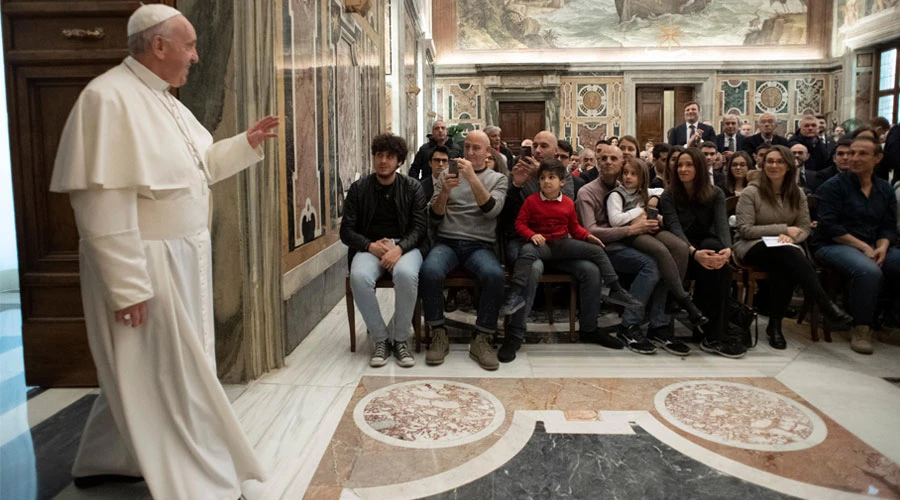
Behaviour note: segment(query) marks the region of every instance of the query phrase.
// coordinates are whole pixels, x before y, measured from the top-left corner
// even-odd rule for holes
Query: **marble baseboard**
[[[285,301],[286,320],[285,325],[285,352],[290,353],[302,342],[323,318],[344,298],[345,290],[345,279],[348,273],[346,259],[340,259],[336,263],[314,278],[295,294]]]

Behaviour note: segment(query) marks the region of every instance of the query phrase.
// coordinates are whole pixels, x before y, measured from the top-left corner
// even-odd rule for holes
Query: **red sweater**
[[[526,198],[520,210],[515,223],[516,231],[524,238],[529,241],[536,234],[540,234],[550,241],[562,239],[571,234],[575,239],[586,240],[590,233],[578,223],[574,202],[566,196],[562,196],[562,201],[551,200],[543,201],[540,193],[535,193]]]

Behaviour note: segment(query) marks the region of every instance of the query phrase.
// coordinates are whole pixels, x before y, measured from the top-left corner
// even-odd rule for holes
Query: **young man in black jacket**
[[[340,233],[342,242],[349,247],[350,283],[356,304],[376,346],[369,366],[378,367],[385,365],[391,352],[401,367],[410,367],[416,364],[408,346],[413,313],[418,293],[418,275],[426,250],[426,199],[419,181],[396,172],[408,156],[408,148],[403,138],[389,134],[381,134],[372,141],[374,173],[351,184],[345,200]],[[391,274],[394,283],[395,301],[394,316],[387,325],[383,319],[375,294],[375,283],[386,272]]]

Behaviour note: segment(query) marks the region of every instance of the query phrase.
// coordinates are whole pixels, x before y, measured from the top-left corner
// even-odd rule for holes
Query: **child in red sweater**
[[[642,308],[642,304],[631,296],[620,284],[616,273],[604,250],[602,241],[591,234],[578,223],[574,202],[562,194],[560,189],[564,182],[566,169],[559,161],[551,159],[541,162],[538,172],[541,192],[533,194],[525,200],[518,214],[515,224],[516,231],[528,241],[522,248],[516,261],[511,282],[512,286],[505,302],[500,311],[500,315],[510,315],[525,305],[522,291],[527,283],[533,261],[537,259],[545,261],[570,259],[575,260],[590,260],[598,267],[605,285],[610,288],[610,295],[604,300],[627,307]]]

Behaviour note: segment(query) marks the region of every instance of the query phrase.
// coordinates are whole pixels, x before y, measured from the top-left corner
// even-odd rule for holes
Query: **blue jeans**
[[[559,260],[553,262],[553,269],[573,275],[579,283],[580,294],[579,323],[581,331],[587,333],[594,332],[597,328],[597,319],[599,312],[601,289],[601,281],[600,272],[596,265],[586,260]],[[543,260],[537,259],[532,262],[527,283],[522,291],[526,302],[525,306],[509,317],[506,333],[523,340],[526,330],[526,323],[531,311],[540,277],[544,269]],[[512,263],[517,259],[525,241],[519,238],[508,240],[507,247],[507,257]]]
[[[884,261],[881,267],[860,251],[847,245],[834,244],[824,246],[815,253],[816,257],[834,266],[843,276],[849,280],[848,311],[854,318],[854,324],[872,326],[879,295],[886,277],[889,283],[897,283],[900,278],[900,250],[893,248],[889,248]],[[893,302],[896,303],[898,297],[893,297]]]
[[[671,318],[666,312],[666,300],[668,291],[664,284],[660,282],[660,273],[654,260],[648,255],[619,243],[613,243],[606,246],[606,251],[616,271],[622,273],[635,275],[629,291],[633,297],[645,305],[645,312],[639,312],[626,308],[622,318],[622,325],[628,327],[641,324],[645,315],[649,315],[649,324],[651,328],[666,326],[671,323]]]
[[[391,273],[394,284],[395,303],[394,314],[390,322],[390,328],[386,325],[381,313],[375,293],[375,282],[388,271],[381,267],[379,258],[369,252],[359,252],[353,258],[350,271],[350,283],[355,302],[371,335],[373,341],[377,343],[391,339],[395,342],[406,342],[410,335],[414,310],[418,294],[419,271],[422,264],[422,256],[417,248],[401,256]]]
[[[490,243],[475,241],[441,239],[429,253],[420,270],[420,278],[422,285],[422,297],[425,320],[429,326],[441,326],[445,323],[444,313],[443,282],[449,272],[460,265],[474,274],[477,278],[481,287],[481,291],[476,318],[476,330],[483,333],[495,333],[500,308],[504,299],[505,277],[503,268],[496,256]]]

